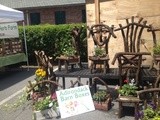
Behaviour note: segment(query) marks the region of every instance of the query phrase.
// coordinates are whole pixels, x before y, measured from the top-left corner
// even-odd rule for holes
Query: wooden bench
[[[119,85],[119,69],[117,68],[110,68],[108,72],[105,74],[101,72],[93,73],[95,74],[91,73],[90,74],[90,69],[86,67],[86,68],[81,69],[77,68],[74,69],[74,71],[71,71],[67,73],[66,74],[65,70],[64,70],[59,71],[57,70],[54,72],[56,77],[61,77],[62,79],[63,87],[65,88],[66,77],[67,78],[75,78],[79,77],[80,79],[83,78],[87,78],[89,79],[89,83],[91,86],[92,82],[92,78],[97,77],[103,78],[108,85]],[[154,83],[157,77],[156,73],[156,69],[155,71],[151,71],[147,68],[149,67],[142,67],[141,74],[140,72],[141,76],[142,84],[144,84],[150,82]],[[86,65],[81,64],[84,66]]]

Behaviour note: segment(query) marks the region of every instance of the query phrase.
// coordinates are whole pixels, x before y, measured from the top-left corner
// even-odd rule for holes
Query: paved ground
[[[34,73],[35,69],[30,69],[30,71],[24,70],[19,71],[15,71],[4,73],[0,75],[0,120],[32,120],[32,110],[30,105],[29,102],[27,102],[21,106],[15,109],[6,110],[5,111],[3,106],[7,103],[9,103],[13,104],[18,98],[21,94],[22,90],[29,80],[34,80]],[[95,111],[90,112],[75,116],[63,119],[64,120],[106,120],[132,120],[134,119],[133,114],[133,109],[126,109],[125,112],[126,116],[120,119],[118,119],[116,114],[118,110],[118,105],[114,97],[113,97],[113,104],[112,109],[107,112],[95,110]],[[75,80],[77,79],[69,78],[67,79],[66,80],[66,86],[69,86],[70,84],[69,80]],[[111,90],[113,95],[114,96],[115,96],[114,86],[109,86]],[[82,82],[86,83],[86,80],[88,79],[82,79]],[[56,120],[56,118],[51,119],[54,120]],[[60,82],[61,84],[61,80],[60,78]],[[59,120],[61,120],[60,117]]]

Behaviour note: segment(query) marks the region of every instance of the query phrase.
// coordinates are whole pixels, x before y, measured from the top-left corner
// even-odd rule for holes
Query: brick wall
[[[27,13],[28,15],[29,20],[31,19],[29,17],[30,12],[31,13],[36,13],[34,12],[40,13],[41,19],[41,24],[47,24],[45,23],[51,24],[55,24],[55,11],[65,11],[66,13],[66,22],[67,24],[74,23],[81,23],[82,21],[82,10],[86,9],[85,8],[85,5],[81,5],[77,6],[65,6],[57,7],[43,8],[29,9],[23,10],[25,15],[25,21],[27,25]],[[31,23],[29,22],[31,21],[28,22]]]

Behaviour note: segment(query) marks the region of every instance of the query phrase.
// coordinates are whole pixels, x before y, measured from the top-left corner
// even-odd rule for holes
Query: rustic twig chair
[[[38,66],[40,68],[44,69],[46,72],[46,76],[47,80],[48,78],[52,79],[50,78],[55,79],[55,75],[53,71],[53,58],[46,55],[44,51],[34,51]]]
[[[119,24],[119,28],[115,29],[115,31],[121,31],[122,36],[123,40],[124,48],[124,52],[122,52],[116,53],[112,63],[113,64],[115,63],[116,59],[118,60],[119,76],[119,81],[120,89],[124,83],[123,84],[123,80],[127,79],[129,80],[134,78],[137,86],[138,88],[142,89],[144,88],[143,83],[144,82],[140,80],[141,76],[142,63],[146,58],[145,59],[144,55],[151,55],[151,53],[149,52],[142,52],[140,48],[140,46],[142,42],[141,38],[143,33],[144,29],[149,30],[153,29],[151,25],[147,25],[147,21],[143,21],[143,18],[141,18],[137,21],[136,22],[134,17],[131,17],[131,21],[129,23],[129,19],[126,19],[126,25],[124,26],[121,25],[123,24]],[[118,117],[121,118],[122,116],[124,103],[130,104],[128,103],[134,103],[135,113],[137,113],[138,109],[138,105],[141,100],[140,99],[136,97],[124,96],[119,96],[117,100],[119,103],[119,112]],[[156,40],[153,36],[153,41],[155,45]],[[152,36],[154,33],[153,31]],[[136,116],[135,119],[137,119]]]
[[[67,73],[68,71],[68,66],[71,65],[71,69],[73,69],[74,65],[78,64],[79,68],[82,68],[82,65],[80,55],[80,45],[81,47],[80,40],[80,36],[82,32],[83,26],[79,27],[81,28],[75,27],[70,31],[70,34],[72,38],[71,42],[73,49],[74,47],[76,51],[75,55],[70,57],[69,55],[69,57],[63,56],[57,57],[58,63],[58,70],[61,71],[61,68],[63,62],[65,65],[65,69]]]
[[[142,102],[143,103],[139,104],[139,108],[135,117],[137,117],[137,119],[140,118],[142,119],[143,116],[142,115],[140,112],[141,112],[146,109],[147,109],[148,105],[149,106],[155,107],[153,109],[155,110],[153,111],[158,110],[159,110],[160,106],[160,89],[159,87],[157,88],[152,88],[138,91],[138,93],[137,91],[138,97]],[[144,106],[145,107],[140,107],[140,106]]]
[[[114,60],[113,58],[112,64],[116,63],[115,62],[115,59],[118,59],[119,73],[120,78],[119,80],[120,84],[120,88],[123,84],[122,80],[127,78],[125,78],[128,72],[129,74],[131,70],[131,69],[135,71],[135,80],[138,87],[141,85],[138,83],[142,83],[142,81],[140,81],[141,66],[142,60],[143,62],[146,58],[142,56],[147,55],[151,55],[151,53],[149,52],[141,52],[140,50],[140,46],[142,42],[141,38],[144,30],[144,29],[148,30],[153,28],[152,27],[151,25],[147,25],[147,21],[143,21],[143,18],[140,18],[137,23],[137,21],[135,21],[134,17],[131,17],[131,21],[129,23],[129,19],[126,19],[126,23],[128,23],[124,26],[121,25],[123,24],[119,24],[119,28],[115,29],[115,31],[121,31],[122,36],[123,38],[124,50],[125,51],[120,53],[121,55],[117,54],[119,53],[116,54]],[[156,41],[154,37],[153,38],[153,42],[155,43]],[[127,58],[127,53],[130,56],[128,57]],[[123,59],[121,58],[122,56],[123,58]],[[133,63],[134,61],[134,65]]]
[[[93,70],[96,69],[96,65],[99,64],[104,65],[104,75],[107,71],[108,69],[109,71],[109,65],[108,61],[109,63],[108,48],[108,44],[111,37],[112,35],[115,39],[116,38],[115,34],[113,32],[114,27],[113,25],[110,27],[104,24],[97,24],[93,25],[91,27],[87,27],[89,31],[89,35],[91,35],[93,39],[94,43],[94,45],[100,47],[104,47],[106,55],[106,57],[100,58],[101,57],[97,58],[92,57],[94,56],[89,56],[89,60],[91,60],[91,67],[90,65],[91,72],[91,74]]]

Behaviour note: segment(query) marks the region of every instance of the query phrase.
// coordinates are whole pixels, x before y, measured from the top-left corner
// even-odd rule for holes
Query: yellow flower
[[[41,77],[45,77],[46,75],[46,71],[43,71],[45,70],[38,68],[40,69],[37,69],[35,73],[37,77],[38,76]]]
[[[38,77],[40,74],[41,69],[37,69],[35,73]]]
[[[41,74],[42,77],[45,77],[46,75],[46,71],[42,71]]]

